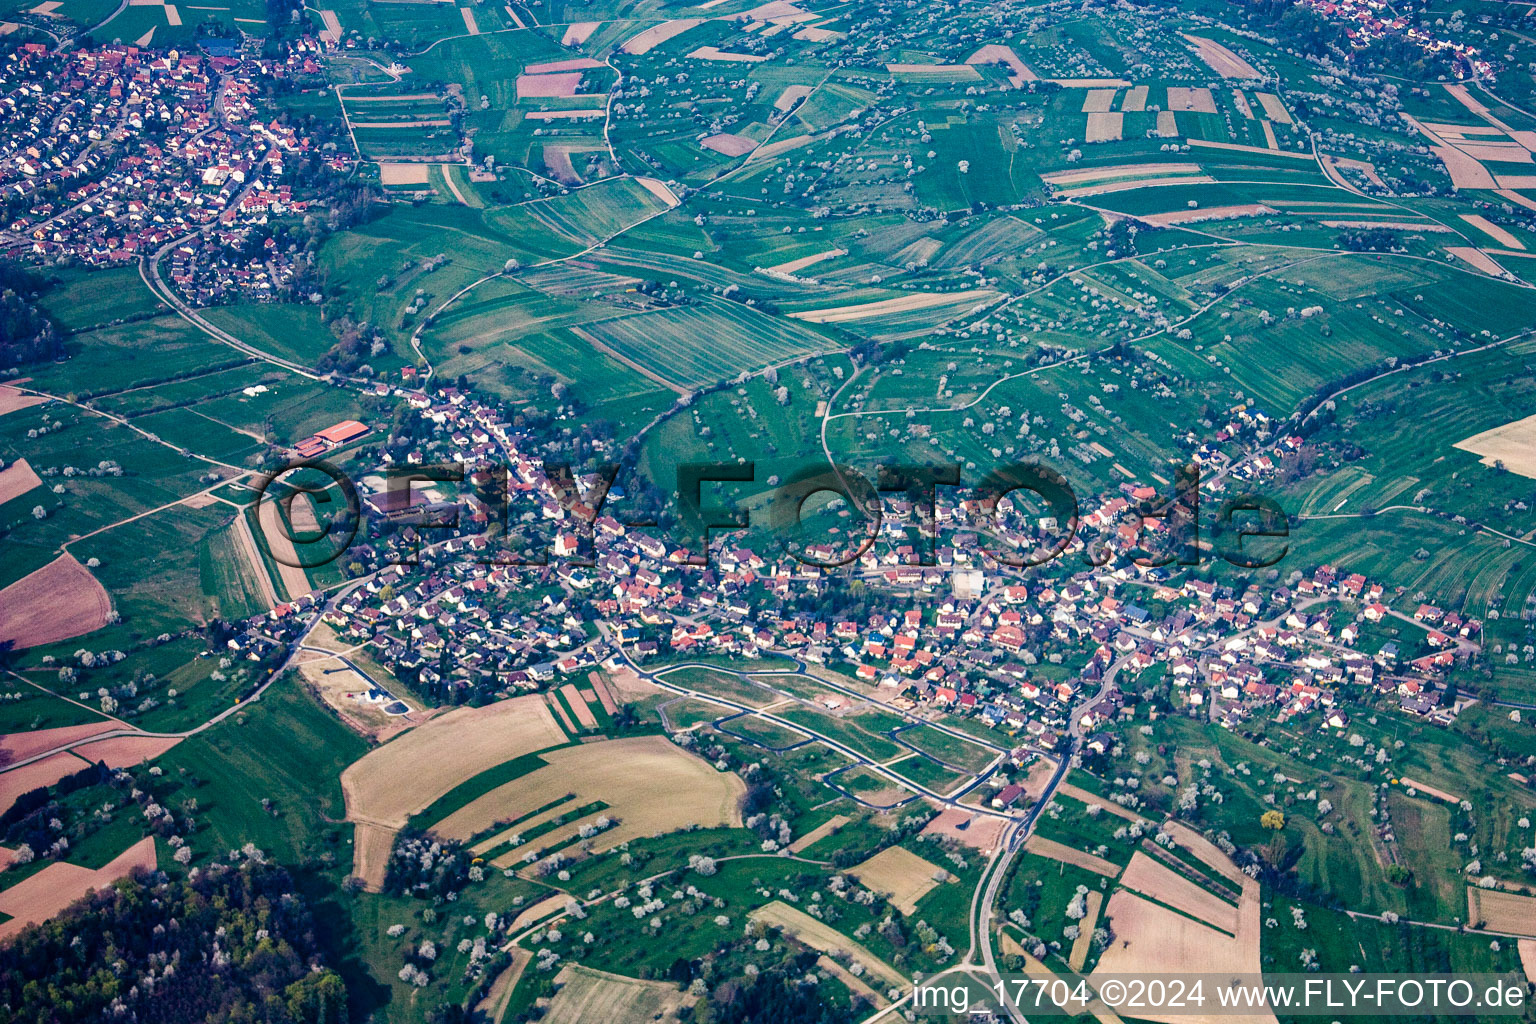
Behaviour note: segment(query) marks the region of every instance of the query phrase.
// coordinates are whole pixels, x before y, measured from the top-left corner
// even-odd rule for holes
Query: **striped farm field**
[[[646,366],[673,383],[684,386],[697,386],[834,346],[827,339],[806,328],[759,313],[735,303],[714,301],[696,306],[674,308],[587,325],[586,330],[623,357]]]

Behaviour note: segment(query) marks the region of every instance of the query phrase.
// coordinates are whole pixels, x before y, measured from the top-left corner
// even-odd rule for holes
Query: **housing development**
[[[327,0],[19,1],[0,12],[0,1020],[39,1022],[720,1024],[1070,1017],[1101,1022],[1530,1016],[1536,940],[1536,6],[1485,0],[1115,0]],[[1305,978],[1457,979],[1483,995],[1472,1011],[1288,1003],[1278,987]]]

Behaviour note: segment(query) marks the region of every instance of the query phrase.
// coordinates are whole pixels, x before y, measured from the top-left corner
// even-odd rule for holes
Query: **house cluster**
[[[835,667],[883,692],[893,706],[977,717],[1040,749],[1058,748],[1070,733],[1107,747],[1110,728],[1129,713],[1126,681],[1152,671],[1167,677],[1174,702],[1235,728],[1260,711],[1283,719],[1315,713],[1339,729],[1349,722],[1339,695],[1400,693],[1409,711],[1433,701],[1436,675],[1473,647],[1480,626],[1425,607],[1415,615],[1389,611],[1384,587],[1325,566],[1272,587],[1253,584],[1242,590],[1131,559],[1167,523],[1150,517],[1137,530],[1128,521],[1160,492],[1132,482],[1084,503],[1080,535],[1054,569],[1026,577],[979,553],[974,531],[981,511],[970,498],[939,497],[934,518],[944,532],[932,566],[909,565],[914,549],[903,528],[911,507],[905,496],[890,499],[880,539],[843,571],[806,564],[751,536],[725,539],[702,568],[667,536],[622,525],[624,496],[616,491],[599,511],[582,502],[595,481],[577,478],[574,495],[546,477],[526,435],[511,426],[506,411],[468,391],[415,391],[410,383],[376,388],[403,401],[435,429],[402,458],[386,449],[385,459],[410,465],[459,460],[471,468],[460,497],[426,500],[414,488],[370,495],[369,510],[390,523],[373,545],[380,561],[413,561],[385,569],[326,611],[326,620],[349,641],[370,645],[379,661],[410,684],[446,695],[457,687],[502,693],[540,688],[552,679],[626,656],[637,662],[676,655],[758,657],[775,652]],[[476,465],[503,466],[511,519],[544,527],[551,557],[543,568],[497,564],[505,556],[483,532],[499,515],[485,489],[499,478]],[[1214,469],[1201,483],[1208,492],[1266,478],[1297,438],[1271,438],[1246,450],[1217,442],[1199,454]],[[1389,643],[1373,656],[1357,648],[1375,608],[1432,651],[1399,669]],[[857,615],[805,611],[808,597],[838,607],[834,573],[852,573],[872,596]],[[412,531],[415,514],[442,503],[458,509],[460,532]],[[1241,408],[1220,434],[1252,440],[1263,414]],[[1086,567],[1081,555],[1089,547],[1117,556],[1098,568]]]
[[[1398,13],[1384,0],[1301,0],[1302,4],[1328,20],[1349,24],[1345,34],[1356,48],[1363,48],[1378,40],[1393,36],[1406,38],[1421,47],[1426,53],[1441,55],[1447,58],[1459,77],[1490,77],[1493,71],[1491,63],[1481,58],[1479,49],[1435,34],[1409,22],[1408,18]]]
[[[11,255],[97,266],[128,263],[179,240],[186,244],[172,255],[171,280],[195,301],[269,297],[292,276],[284,255],[272,251],[252,258],[246,235],[275,216],[305,211],[308,202],[294,196],[284,177],[293,161],[307,151],[313,142],[282,121],[263,115],[257,103],[266,82],[302,75],[306,57],[297,53],[283,60],[251,59],[221,48],[222,56],[195,50],[152,50],[121,44],[77,48],[58,56],[35,44],[26,44],[9,58],[3,70],[11,85],[0,105],[7,156],[0,163],[0,188],[24,211],[6,225],[5,246]],[[187,237],[204,230],[210,238],[188,243]]]

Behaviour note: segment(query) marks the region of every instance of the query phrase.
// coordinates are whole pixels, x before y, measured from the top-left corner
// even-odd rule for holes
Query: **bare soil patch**
[[[1103,903],[1103,892],[1091,891],[1085,897],[1086,914],[1079,924],[1080,930],[1079,936],[1073,943],[1067,963],[1073,972],[1081,971],[1092,945],[1093,935]]]
[[[1500,244],[1507,248],[1521,250],[1526,248],[1515,235],[1489,221],[1486,217],[1476,214],[1461,214],[1461,219],[1470,225],[1483,232]]]
[[[624,52],[635,55],[645,54],[658,45],[702,23],[703,19],[680,19],[665,22],[649,28],[626,40],[620,47]]]
[[[775,109],[782,111],[788,111],[812,92],[812,87],[804,85],[792,85],[785,88],[774,102]]]
[[[1034,854],[1050,859],[1084,868],[1109,878],[1116,878],[1120,872],[1120,867],[1112,862],[1089,853],[1037,835],[1031,835],[1023,848]]]
[[[1010,77],[1010,83],[1016,87],[1022,86],[1026,82],[1039,80],[1037,74],[1020,59],[1012,48],[1001,44],[988,44],[977,50],[965,63],[973,65],[1002,64],[1008,66],[1013,73]]]
[[[1208,892],[1173,870],[1138,850],[1134,855],[1121,878],[1122,885],[1230,934],[1235,935],[1238,924],[1238,909],[1213,893]]]
[[[30,466],[26,459],[22,457],[0,471],[0,506],[41,485],[41,480]]]
[[[25,393],[15,386],[7,385],[0,385],[0,416],[36,405],[52,400],[44,396]]]
[[[800,853],[850,821],[849,817],[842,815],[837,815],[792,842],[789,848],[792,853]]]
[[[1109,112],[1107,113],[1090,113],[1087,118],[1085,141],[1089,143],[1121,140],[1124,114],[1119,112]]]
[[[343,771],[341,778],[348,820],[371,825],[388,832],[388,837],[369,836],[366,843],[360,825],[354,851],[354,873],[373,886],[380,885],[393,834],[413,815],[462,782],[505,761],[566,742],[566,734],[555,724],[541,695],[527,695],[478,708],[460,707],[437,717],[375,749]],[[382,843],[383,857],[365,857],[365,847],[377,854],[377,846]]]
[[[1113,102],[1117,91],[1113,89],[1096,89],[1087,91],[1081,110],[1084,113],[1101,113],[1110,111],[1113,107]]]
[[[568,47],[582,45],[602,23],[598,22],[577,22],[568,25],[561,39],[561,44]]]
[[[677,1018],[678,1009],[691,1002],[678,987],[669,983],[643,980],[603,972],[572,964],[562,968],[555,979],[560,988],[552,999],[543,1018],[549,1024],[583,1024],[600,1021],[610,1024],[649,1024],[653,1021]]]
[[[1269,119],[1275,122],[1288,125],[1293,123],[1292,117],[1281,99],[1276,94],[1259,92],[1256,96]]]
[[[813,323],[836,323],[856,321],[878,316],[929,308],[934,306],[967,301],[979,302],[995,298],[998,293],[989,289],[975,289],[959,292],[919,293],[868,303],[792,313],[789,317]]]
[[[136,736],[122,736],[99,740],[80,745],[72,750],[93,763],[102,762],[110,768],[128,768],[159,757],[181,742],[180,737]]]
[[[1502,277],[1505,272],[1501,266],[1481,249],[1469,247],[1447,247],[1445,251],[1465,262],[1476,269],[1491,276]]]
[[[1168,109],[1174,111],[1188,111],[1208,113],[1218,113],[1211,89],[1203,87],[1177,87],[1169,86],[1168,91]]]
[[[1488,930],[1536,937],[1536,897],[1526,896],[1494,890],[1484,890],[1470,885],[1467,889],[1468,913],[1468,922]]]
[[[129,876],[136,867],[152,871],[156,866],[155,839],[147,836],[126,850],[101,869],[93,870],[57,861],[0,894],[0,911],[11,918],[0,925],[0,941],[13,936],[31,924],[47,921],[93,889],[105,888],[118,879]]]
[[[893,905],[904,915],[915,914],[917,901],[940,884],[936,877],[942,872],[940,868],[902,847],[892,845],[848,871],[865,886],[876,892],[888,894]]]
[[[1145,111],[1149,93],[1149,86],[1140,85],[1132,88],[1127,91],[1121,103],[1121,110],[1125,112],[1140,112]]]
[[[1501,462],[1508,471],[1536,480],[1536,416],[1531,416],[1483,432],[1455,443],[1454,447],[1482,456],[1482,464],[1492,466]],[[1403,783],[1425,792],[1434,791],[1404,778]]]
[[[1045,173],[1040,178],[1054,185],[1063,186],[1113,179],[1135,179],[1151,181],[1159,180],[1159,176],[1181,176],[1198,175],[1201,169],[1199,164],[1187,162],[1171,162],[1167,163],[1142,163]]]
[[[576,95],[583,76],[579,70],[569,72],[519,75],[516,80],[516,88],[519,99],[526,98],[557,97],[572,97]]]
[[[0,736],[0,766],[11,764],[105,731],[110,731],[121,727],[117,722],[104,720],[78,725],[16,733]]]
[[[873,972],[886,986],[904,989],[909,986],[910,980],[858,943],[846,937],[828,925],[780,901],[776,900],[751,912],[749,916],[752,920],[778,927],[808,947],[830,955],[845,952],[864,965],[866,972]]]
[[[1144,216],[1137,218],[1148,223],[1161,226],[1267,215],[1277,212],[1272,208],[1261,204],[1242,204],[1234,205],[1178,210]]]
[[[580,726],[585,729],[596,729],[598,724],[585,699],[583,699],[576,686],[572,684],[567,684],[561,687],[560,692],[570,706]]]
[[[395,185],[426,184],[428,180],[428,165],[417,163],[380,163],[381,184],[388,186]]]
[[[87,634],[105,626],[111,610],[110,597],[93,575],[70,554],[65,554],[0,591],[0,642],[12,640],[16,648],[40,646]]]
[[[541,756],[547,765],[490,791],[432,826],[432,831],[446,838],[463,840],[492,828],[499,822],[519,820],[573,793],[565,811],[600,801],[608,808],[602,813],[619,823],[595,836],[592,849],[602,851],[631,840],[694,826],[741,825],[739,803],[746,786],[736,775],[718,770],[659,735],[593,742],[549,751]],[[499,867],[521,862],[528,850],[556,845],[565,834],[575,835],[585,820],[546,833],[492,862]]]
[[[1210,39],[1183,33],[1183,38],[1196,46],[1199,57],[1212,69],[1224,78],[1253,79],[1262,77],[1258,70],[1225,46]]]
[[[777,273],[789,275],[826,260],[847,255],[847,251],[840,248],[834,248],[819,253],[778,264],[764,269]]]
[[[62,752],[25,765],[0,773],[0,814],[10,808],[19,796],[38,788],[52,785],[65,777],[88,767],[89,763],[67,752]]]
[[[757,148],[758,143],[754,140],[744,136],[727,133],[722,133],[708,136],[700,143],[703,147],[730,157],[742,156]]]
[[[923,829],[922,835],[934,834],[943,836],[984,852],[992,852],[999,848],[1007,823],[1004,819],[988,815],[979,815],[954,807],[947,807]]]

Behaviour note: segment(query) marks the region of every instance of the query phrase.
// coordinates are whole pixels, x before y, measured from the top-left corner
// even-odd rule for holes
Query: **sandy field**
[[[518,98],[564,97],[572,97],[576,95],[584,73],[577,71],[543,74],[520,74],[515,81]]]
[[[545,144],[542,149],[543,161],[551,176],[564,183],[578,183],[582,180],[576,171],[570,157],[571,151],[570,147],[556,144]]]
[[[1068,961],[1069,968],[1074,972],[1081,971],[1091,950],[1094,931],[1097,925],[1103,902],[1103,892],[1092,891],[1085,896],[1086,916],[1079,922],[1080,930],[1079,937],[1073,942]]]
[[[103,627],[111,610],[111,601],[105,589],[73,555],[65,554],[0,591],[0,642],[11,639],[17,648],[40,646],[87,634]]]
[[[1461,219],[1472,226],[1483,232],[1505,247],[1513,249],[1525,249],[1524,244],[1508,231],[1494,224],[1481,215],[1473,214],[1462,214]]]
[[[159,757],[174,747],[182,740],[178,737],[142,736],[120,736],[95,741],[73,748],[72,752],[92,762],[103,762],[110,768],[128,768]]]
[[[381,184],[389,185],[427,184],[428,179],[428,168],[427,164],[402,163],[380,163]]]
[[[1172,163],[1146,163],[1046,173],[1041,175],[1042,179],[1054,185],[1067,185],[1111,179],[1128,178],[1142,178],[1148,175],[1197,175],[1201,169],[1197,163],[1176,162]]]
[[[518,947],[512,947],[509,952],[511,963],[495,979],[486,994],[474,1008],[488,1024],[500,1024],[508,1008],[511,996],[528,964],[534,960],[534,954]]]
[[[602,62],[589,58],[582,57],[551,62],[532,64],[526,66],[523,70],[523,76],[529,76],[585,70],[604,66]]]
[[[620,823],[598,835],[593,848],[601,851],[636,838],[673,831],[695,824],[703,826],[740,825],[739,801],[746,787],[736,774],[717,772],[712,766],[658,735],[594,742],[553,750],[541,756],[547,765],[494,789],[432,826],[432,831],[446,838],[463,840],[494,827],[498,822],[517,820],[571,793],[577,797],[552,816],[600,800],[608,805],[607,815]],[[543,848],[556,845],[559,836],[578,832],[581,822],[571,822],[532,841]],[[509,855],[519,864],[527,849],[521,848]]]
[[[804,85],[791,85],[784,89],[774,103],[775,110],[788,111],[812,92],[812,87]]]
[[[1400,781],[1404,788],[1411,788],[1418,792],[1423,793],[1445,802],[1453,804],[1460,804],[1464,798],[1440,789],[1426,785],[1416,780],[1404,776]]]
[[[724,51],[712,46],[702,46],[690,52],[686,56],[691,59],[736,63],[758,63],[768,60],[767,56]]]
[[[1091,973],[1090,982],[1109,974],[1143,974],[1177,972],[1233,974],[1259,974],[1262,970],[1260,945],[1262,927],[1259,883],[1244,877],[1237,935],[1232,937],[1119,888],[1111,895],[1107,909],[1116,937]],[[1143,1012],[1140,1018],[1167,1024],[1275,1024],[1273,1012],[1244,1015],[1163,1015]]]
[[[586,700],[582,698],[576,686],[572,684],[566,684],[560,688],[560,692],[575,715],[579,725],[586,729],[595,729],[598,723],[587,704]]]
[[[665,183],[657,179],[648,177],[639,177],[634,180],[659,199],[669,208],[678,206],[680,201]]]
[[[1500,189],[1527,189],[1536,188],[1536,175],[1498,175],[1495,181]]]
[[[1422,233],[1450,233],[1450,229],[1442,225],[1432,222],[1392,221],[1388,220],[1324,220],[1319,222],[1328,227],[1353,228],[1381,228]]]
[[[722,133],[708,136],[700,143],[703,147],[730,157],[738,157],[750,152],[757,147],[758,143],[748,137],[727,133]]]
[[[1119,88],[1128,87],[1131,83],[1123,79],[1117,78],[1052,78],[1045,80],[1064,88]]]
[[[1216,179],[1208,175],[1195,175],[1191,176],[1112,181],[1072,188],[1063,189],[1061,195],[1066,198],[1083,198],[1145,188],[1214,183]]]
[[[1261,204],[1241,204],[1236,205],[1178,210],[1138,217],[1142,221],[1159,226],[1193,223],[1274,214],[1276,210]]]
[[[799,853],[808,848],[843,825],[847,824],[850,819],[844,815],[837,815],[792,842],[789,848],[792,853]]]
[[[200,509],[219,504],[221,499],[211,493],[201,492],[183,499],[181,504],[192,509]]]
[[[460,707],[437,717],[366,754],[343,771],[341,780],[349,821],[373,824],[390,833],[386,841],[373,837],[372,842],[382,842],[384,857],[364,863],[364,850],[367,844],[359,837],[354,850],[354,873],[375,887],[382,883],[389,842],[410,817],[462,782],[505,761],[566,742],[566,735],[555,723],[540,695],[526,695],[478,708]]]
[[[14,769],[0,773],[0,814],[9,809],[20,795],[35,789],[54,784],[65,777],[88,767],[89,763],[67,752],[62,752]]]
[[[568,963],[556,976],[556,982],[560,987],[542,1018],[548,1024],[582,1024],[599,1020],[608,1024],[649,1024],[653,1021],[674,1017],[687,1000],[683,992],[671,983],[642,980],[598,971]]]
[[[983,302],[997,297],[998,293],[989,289],[974,289],[960,292],[920,293],[867,303],[787,314],[792,318],[814,323],[836,323],[856,321],[896,313],[929,308],[934,306],[967,301]]]
[[[1163,824],[1163,829],[1173,836],[1181,848],[1185,849],[1207,866],[1236,886],[1245,886],[1249,880],[1223,852],[1200,833],[1191,827],[1175,820],[1169,820]]]
[[[524,118],[539,121],[573,119],[600,118],[606,117],[606,109],[599,108],[597,109],[569,110],[552,110],[528,111],[523,114]]]
[[[1514,204],[1522,206],[1528,209],[1536,210],[1536,201],[1524,196],[1517,192],[1506,188],[1497,191],[1498,195]]]
[[[1177,872],[1142,852],[1137,850],[1121,879],[1122,885],[1192,916],[1205,923],[1230,934],[1235,934],[1238,926],[1238,912],[1236,907],[1192,882]]]
[[[21,458],[0,470],[0,504],[4,504],[26,493],[41,484],[41,480],[32,469],[26,459]]]
[[[772,272],[789,275],[828,259],[847,255],[847,251],[840,248],[833,248],[823,252],[800,258],[765,268]]]
[[[1087,116],[1087,124],[1085,134],[1085,142],[1090,143],[1108,141],[1116,141],[1121,140],[1124,114],[1119,112],[1092,113]]]
[[[1202,87],[1191,88],[1181,87],[1168,87],[1168,109],[1174,111],[1194,111],[1208,113],[1218,113],[1211,89]]]
[[[561,40],[561,45],[569,47],[583,45],[602,22],[576,22],[567,26]]]
[[[974,65],[1001,64],[1008,66],[1013,72],[1010,81],[1016,88],[1026,82],[1039,80],[1037,74],[1025,64],[1011,47],[999,44],[988,44],[977,50],[965,63]]]
[[[279,603],[274,583],[258,548],[247,517],[243,513],[236,516],[233,523],[234,535],[239,552],[245,561],[250,573],[250,578],[255,581],[268,607],[273,607]]]
[[[816,27],[803,27],[793,33],[792,38],[796,40],[815,42],[825,42],[842,38],[846,33]]]
[[[1478,270],[1492,276],[1503,276],[1505,270],[1481,249],[1469,247],[1446,247],[1447,252]]]
[[[1076,848],[1032,834],[1024,845],[1024,849],[1034,854],[1050,859],[1084,868],[1109,878],[1116,878],[1120,873],[1120,867],[1112,862]]]
[[[515,935],[564,910],[565,904],[571,897],[563,893],[557,893],[524,908],[517,914],[509,928],[509,933]]]
[[[92,889],[105,888],[118,879],[129,876],[136,867],[152,870],[157,866],[154,837],[145,837],[100,869],[92,870],[61,862],[52,863],[34,875],[0,893],[0,912],[11,917],[0,926],[0,941],[18,933],[28,925],[49,920]]]
[[[865,966],[867,974],[872,973],[887,986],[906,990],[910,985],[910,979],[881,960],[858,943],[846,937],[828,925],[783,902],[776,900],[748,914],[751,920],[782,928],[784,932],[811,948],[830,955],[843,950]]]
[[[1145,110],[1148,98],[1149,87],[1145,85],[1140,85],[1132,88],[1127,91],[1121,103],[1121,110],[1125,112],[1139,112]]]
[[[1276,94],[1259,92],[1256,97],[1262,106],[1266,114],[1272,121],[1288,125],[1293,123],[1291,116],[1281,99]]]
[[[320,14],[325,28],[321,34],[321,39],[333,45],[340,44],[342,33],[341,26],[336,12],[332,10],[320,10]]]
[[[1508,163],[1532,163],[1531,152],[1524,147],[1512,142],[1457,142],[1456,147],[1467,155],[1479,161],[1490,161]]]
[[[1183,34],[1183,38],[1196,46],[1200,59],[1220,75],[1225,78],[1253,79],[1263,77],[1254,67],[1223,45],[1207,38],[1187,34]]]
[[[904,915],[915,914],[918,901],[939,884],[935,877],[942,869],[900,846],[891,846],[848,871],[866,887],[876,892],[888,894],[893,905]]]
[[[1058,788],[1056,792],[1061,795],[1070,797],[1090,806],[1097,805],[1105,812],[1113,814],[1131,821],[1140,821],[1144,819],[1134,811],[1104,799],[1085,789],[1064,782]]]
[[[259,502],[257,509],[258,525],[262,533],[262,537],[274,557],[273,561],[277,568],[279,577],[290,600],[311,592],[313,588],[304,569],[296,565],[284,564],[299,561],[293,541],[279,514],[280,505],[277,501],[268,497]]]
[[[556,700],[552,694],[546,693],[544,697],[547,706],[555,716],[566,733],[574,735],[579,731],[576,724],[563,706]]]
[[[1483,890],[1469,885],[1467,892],[1469,925],[1480,921],[1482,927],[1487,930],[1536,937],[1536,897],[1520,895],[1492,890]]]
[[[1005,819],[987,815],[978,815],[953,807],[946,807],[940,814],[930,821],[923,830],[922,835],[936,834],[948,838],[989,854],[999,848],[1008,823]],[[961,830],[959,825],[967,825]]]
[[[85,724],[15,733],[0,736],[0,766],[15,763],[78,740],[103,732],[121,728],[120,723],[104,720]]]
[[[1087,91],[1081,110],[1084,113],[1100,113],[1110,111],[1113,107],[1113,102],[1117,91],[1113,89],[1097,89]]]
[[[658,45],[702,23],[703,19],[679,19],[665,22],[647,29],[625,41],[620,47],[624,52],[635,55],[645,54]]]
[[[13,386],[7,385],[0,385],[0,416],[22,409],[47,402],[51,399],[38,395],[28,394]]]
[[[1178,136],[1178,129],[1174,112],[1170,110],[1161,110],[1157,112],[1156,133],[1159,137],[1169,138]]]
[[[1269,149],[1278,151],[1280,148],[1271,120],[1266,119],[1261,122],[1262,130],[1265,136],[1266,144]]]
[[[1529,982],[1536,984],[1536,940],[1528,939],[1520,939],[1518,943],[1518,950],[1522,966],[1526,977]]]
[[[965,64],[958,65],[893,63],[886,65],[887,71],[893,74],[932,75],[940,74],[958,79],[981,78],[973,65]]]
[[[477,35],[481,33],[474,12],[468,6],[460,9],[466,31],[470,35]]]
[[[618,707],[611,690],[603,676],[595,671],[589,673],[588,678],[593,690],[606,713],[610,715],[617,713]]]
[[[1484,188],[1491,189],[1495,187],[1493,176],[1475,159],[1456,148],[1446,145],[1430,147],[1441,160],[1451,177],[1453,186],[1457,188]]]

